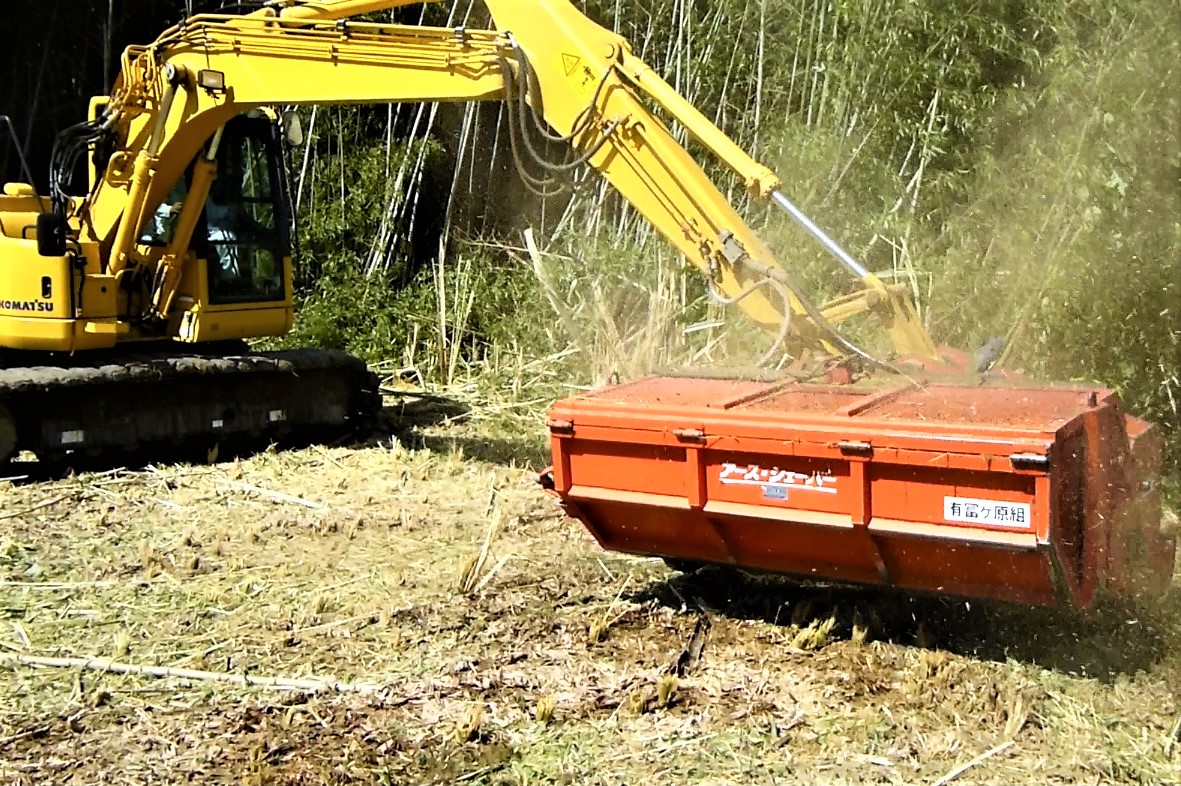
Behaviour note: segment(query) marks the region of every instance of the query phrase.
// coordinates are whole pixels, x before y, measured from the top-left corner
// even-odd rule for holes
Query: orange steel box
[[[851,387],[709,378],[655,377],[558,401],[548,417],[554,466],[541,479],[606,549],[687,561],[721,563],[818,579],[883,585],[916,591],[1044,605],[1090,606],[1098,594],[1160,596],[1168,587],[1174,564],[1174,540],[1160,532],[1161,506],[1156,480],[1161,461],[1161,443],[1150,424],[1124,414],[1115,393],[1099,388],[913,384],[873,391]]]

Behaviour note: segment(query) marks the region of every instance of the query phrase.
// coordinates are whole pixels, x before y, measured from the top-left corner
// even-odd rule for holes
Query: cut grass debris
[[[535,486],[535,466],[521,464],[541,435],[520,427],[510,406],[504,420],[483,417],[476,406],[466,422],[428,427],[400,441],[262,454],[235,462],[89,474],[0,487],[4,520],[0,542],[0,780],[12,784],[234,782],[368,784],[682,783],[936,783],[1088,782],[1165,783],[1181,780],[1175,742],[1181,680],[1176,615],[1087,628],[1036,612],[918,601],[704,570],[685,577],[657,562],[606,553]]]

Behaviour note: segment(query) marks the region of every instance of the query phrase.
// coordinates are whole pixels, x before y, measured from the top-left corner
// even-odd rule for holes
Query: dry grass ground
[[[1094,627],[1055,615],[788,585],[709,571],[685,578],[656,561],[606,555],[535,486],[533,468],[545,455],[536,419],[501,416],[427,428],[402,441],[267,453],[231,463],[98,473],[0,485],[0,779],[15,784],[451,784],[632,784],[949,783],[1181,783],[1181,752],[1165,753],[1181,694],[1175,623],[1126,618]],[[25,656],[99,658],[139,666],[201,670],[237,678],[323,679],[348,683],[360,692],[316,691],[34,665]]]

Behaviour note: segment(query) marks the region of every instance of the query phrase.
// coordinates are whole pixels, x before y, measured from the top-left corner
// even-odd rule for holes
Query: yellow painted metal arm
[[[291,20],[320,21],[331,21],[411,5],[438,2],[438,0],[272,0],[265,9],[254,13],[253,16],[274,16],[276,8],[280,18]]]
[[[742,179],[749,193],[765,201],[782,188],[782,181],[772,170],[756,161],[644,62],[626,50],[619,61],[619,71],[622,77],[652,98],[658,105],[673,117],[696,139]]]
[[[122,75],[111,98],[110,111],[119,117],[119,135],[125,140],[88,200],[87,233],[101,242],[110,242],[118,232],[112,263],[120,265],[118,253],[139,233],[141,220],[161,202],[210,136],[230,118],[256,107],[275,105],[344,104],[501,99],[505,89],[500,67],[503,38],[489,31],[457,32],[451,28],[353,23],[341,30],[333,25],[303,23],[292,26],[271,19],[209,15],[195,17],[163,34],[153,46],[132,48],[125,55]],[[182,74],[178,98],[168,104],[166,69]],[[202,71],[222,74],[224,89],[208,90],[198,84]]]
[[[150,318],[163,321],[169,317],[182,273],[183,264],[204,206],[217,172],[216,155],[223,131],[219,130],[214,136],[209,151],[194,163],[188,193],[177,217],[173,236],[156,268],[150,292]]]

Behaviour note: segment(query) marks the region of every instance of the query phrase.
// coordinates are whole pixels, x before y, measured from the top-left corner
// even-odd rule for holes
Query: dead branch
[[[709,630],[712,623],[707,614],[701,613],[697,619],[690,640],[670,670],[675,676],[686,677],[698,662],[704,649]]]
[[[12,581],[0,581],[0,589],[20,589],[54,591],[64,591],[87,588],[100,588],[126,584],[133,585],[137,582],[123,582],[111,580],[102,580],[100,581],[58,582]]]
[[[474,593],[478,588],[482,588],[487,582],[481,582],[480,578],[489,557],[491,545],[503,523],[503,517],[500,511],[496,511],[491,518],[483,544],[478,554],[466,564],[461,574],[458,587],[460,593],[466,595]],[[503,560],[495,568],[492,575],[503,565]]]
[[[273,501],[299,505],[311,509],[320,509],[324,507],[319,503],[299,497],[266,489],[242,482],[225,480],[221,482],[229,486],[264,497]]]
[[[1164,748],[1164,754],[1167,759],[1172,757],[1174,750],[1179,742],[1181,744],[1181,710],[1179,710],[1176,720],[1166,740]]]
[[[10,513],[0,514],[0,520],[3,520],[23,516],[51,506],[67,499],[67,496],[63,495],[25,509]]]
[[[11,667],[18,665],[57,668],[77,668],[117,674],[127,674],[208,682],[223,682],[237,685],[285,690],[297,690],[311,693],[329,691],[343,693],[372,694],[380,692],[381,686],[364,683],[349,683],[323,679],[295,679],[279,677],[268,677],[157,666],[144,666],[117,662],[106,658],[67,658],[24,655],[0,655],[0,665]]]
[[[46,726],[33,729],[0,739],[0,748],[3,748],[15,742],[25,739],[43,736],[49,732],[50,728]]]
[[[1006,750],[1016,743],[1012,740],[1008,740],[983,753],[966,763],[957,767],[936,781],[932,786],[944,786],[957,778],[972,768],[992,757]]]

